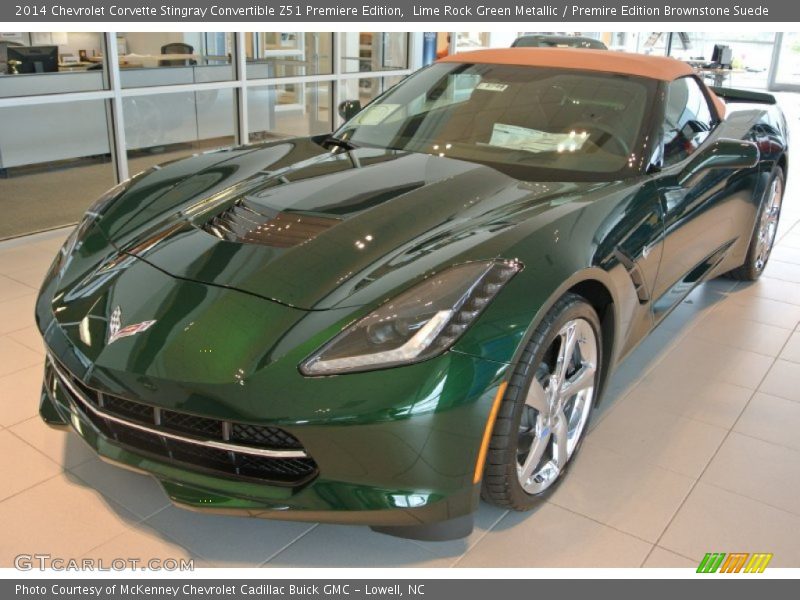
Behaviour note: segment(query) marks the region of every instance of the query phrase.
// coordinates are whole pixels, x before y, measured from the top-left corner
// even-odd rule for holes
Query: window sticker
[[[381,105],[370,106],[366,108],[354,118],[354,122],[359,125],[379,125],[395,112],[401,105],[399,104],[379,104]]]
[[[506,84],[487,82],[480,82],[476,87],[476,89],[480,90],[497,92],[501,92],[505,91],[509,86]]]
[[[587,131],[572,131],[565,133],[551,133],[533,129],[499,123],[495,123],[489,145],[516,150],[522,150],[534,153],[551,152],[567,153],[579,151],[589,136]]]

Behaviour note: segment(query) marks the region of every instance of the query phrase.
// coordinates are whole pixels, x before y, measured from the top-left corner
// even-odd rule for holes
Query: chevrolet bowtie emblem
[[[141,322],[121,327],[121,318],[122,316],[121,309],[118,305],[112,312],[109,319],[108,338],[108,345],[122,338],[131,336],[149,329],[157,321],[153,320]]]

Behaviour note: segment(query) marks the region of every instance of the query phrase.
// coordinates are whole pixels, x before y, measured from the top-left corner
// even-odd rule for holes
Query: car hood
[[[182,161],[140,178],[99,221],[102,229],[118,250],[143,260],[177,278],[232,288],[306,310],[361,305],[446,263],[502,256],[503,249],[486,241],[545,207],[561,206],[607,184],[522,182],[484,165],[434,155],[367,148],[346,152],[327,152],[310,139],[297,139]],[[358,292],[380,279],[380,289],[364,295]]]

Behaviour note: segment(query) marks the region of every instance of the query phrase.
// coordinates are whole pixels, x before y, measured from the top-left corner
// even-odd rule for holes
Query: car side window
[[[668,89],[664,123],[662,128],[663,136],[663,162],[665,167],[679,162],[694,152],[706,139],[716,124],[716,120],[710,107],[708,100],[697,81],[692,77],[684,77],[670,82]]]

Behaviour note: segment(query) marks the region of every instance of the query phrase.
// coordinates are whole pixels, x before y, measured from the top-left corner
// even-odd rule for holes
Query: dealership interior
[[[699,285],[615,372],[568,478],[532,512],[507,511],[481,503],[472,535],[457,541],[425,542],[377,534],[366,527],[268,520],[196,513],[173,506],[155,479],[103,463],[74,433],[49,429],[37,415],[45,353],[33,316],[36,294],[53,258],[88,206],[112,186],[154,165],[226,146],[327,133],[343,122],[336,108],[345,100],[359,100],[362,106],[428,63],[432,38],[436,56],[510,46],[526,32],[0,32],[0,472],[5,483],[0,492],[0,567],[9,567],[21,550],[67,557],[193,559],[196,567],[695,567],[707,552],[771,552],[773,567],[800,567],[800,274],[800,208],[793,199],[800,189],[800,170],[790,156],[800,153],[800,32],[558,32],[599,41],[610,51],[665,55],[689,62],[709,84],[772,93],[786,116],[790,132],[787,184],[775,248],[761,280],[752,284],[721,278]]]

